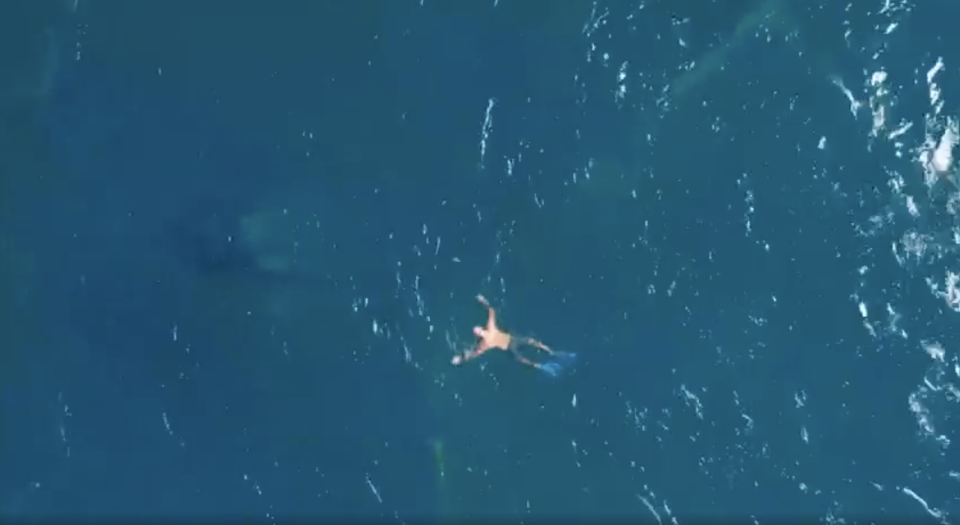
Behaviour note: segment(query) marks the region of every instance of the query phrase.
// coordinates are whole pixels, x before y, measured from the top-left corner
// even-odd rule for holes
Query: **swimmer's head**
[[[473,327],[473,332],[476,337],[480,338],[484,337],[484,329],[478,326]]]

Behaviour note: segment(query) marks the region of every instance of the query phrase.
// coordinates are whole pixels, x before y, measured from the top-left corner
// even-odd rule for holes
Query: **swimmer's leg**
[[[515,357],[517,360],[526,365],[537,369],[553,377],[558,377],[565,366],[565,357],[568,353],[561,353],[555,352],[539,341],[535,339],[527,337],[516,337],[512,340],[508,349]],[[545,363],[539,363],[529,360],[520,353],[519,348],[524,345],[528,345],[548,353],[552,356],[562,354],[560,359],[555,359]]]
[[[524,357],[514,350],[512,352],[518,361],[526,365],[545,373],[553,378],[557,378],[561,376],[566,366],[565,359],[552,360],[545,363],[540,363],[534,362]],[[564,353],[564,357],[570,356],[576,354],[570,354]]]
[[[520,354],[515,345],[511,345],[510,351],[518,361],[526,365],[539,370],[546,371],[543,364],[532,361],[526,358]]]
[[[519,341],[523,344],[528,345],[532,347],[550,354],[556,353],[546,345],[540,341],[534,338],[528,337],[524,337]]]
[[[539,368],[540,364],[529,360],[521,355],[516,351],[512,349],[515,359],[524,364],[535,368]]]
[[[576,353],[570,352],[565,352],[555,351],[550,354],[553,356],[553,361],[564,367],[571,365],[575,363],[578,357]]]

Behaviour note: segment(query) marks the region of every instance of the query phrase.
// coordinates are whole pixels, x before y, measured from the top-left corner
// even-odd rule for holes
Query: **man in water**
[[[495,311],[484,296],[478,294],[477,299],[488,311],[488,320],[485,327],[474,326],[473,333],[480,340],[475,348],[453,357],[452,364],[457,365],[480,356],[489,350],[494,349],[511,352],[518,361],[554,376],[558,375],[566,363],[573,361],[575,354],[554,351],[541,342],[533,338],[516,336],[501,330],[497,325]],[[546,363],[539,363],[531,361],[520,354],[519,349],[524,346],[529,346],[547,353],[555,359]]]

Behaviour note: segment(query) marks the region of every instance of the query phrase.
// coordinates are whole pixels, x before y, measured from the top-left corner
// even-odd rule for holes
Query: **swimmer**
[[[493,349],[512,352],[517,360],[524,364],[535,368],[553,376],[558,376],[564,366],[573,361],[575,354],[555,351],[536,339],[528,337],[519,337],[503,331],[497,326],[495,310],[483,295],[478,295],[477,300],[488,309],[488,319],[485,327],[476,326],[473,330],[474,335],[479,339],[477,346],[473,349],[454,356],[451,361],[453,365],[458,365],[480,356],[486,352]],[[518,349],[523,346],[529,346],[542,351],[556,358],[548,363],[538,363],[530,360],[521,355]]]

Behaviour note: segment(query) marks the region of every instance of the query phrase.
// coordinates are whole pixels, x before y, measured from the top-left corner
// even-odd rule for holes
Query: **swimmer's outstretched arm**
[[[461,354],[457,354],[452,357],[451,362],[454,365],[459,365],[467,361],[476,357],[480,354],[474,350],[468,350]]]
[[[487,330],[491,329],[496,328],[496,316],[494,308],[492,308],[487,299],[482,295],[478,295],[477,300],[484,306],[488,309],[488,315]]]
[[[458,365],[475,358],[486,352],[490,348],[482,341],[472,349],[464,351],[463,353],[453,356],[451,364]]]

